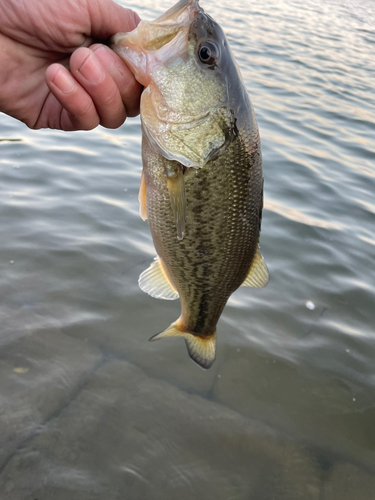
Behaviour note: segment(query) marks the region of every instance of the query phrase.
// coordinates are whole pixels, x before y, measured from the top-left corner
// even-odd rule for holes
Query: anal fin
[[[141,179],[138,197],[139,205],[139,212],[140,216],[144,222],[147,218],[146,199],[146,186],[145,182],[144,173],[142,169]]]
[[[176,162],[175,164],[175,168],[167,171],[167,183],[171,204],[172,210],[175,220],[177,232],[177,239],[182,240],[184,236],[185,224],[186,209],[185,186],[184,176],[182,166]]]
[[[216,330],[210,335],[206,336],[202,336],[184,331],[183,330],[180,324],[180,320],[173,323],[164,331],[155,335],[148,340],[153,341],[161,338],[172,337],[183,337],[185,340],[189,355],[192,360],[204,369],[209,369],[212,365],[216,356]]]
[[[174,300],[180,297],[178,293],[170,282],[164,269],[159,257],[156,257],[154,262],[144,271],[141,274],[138,281],[140,288],[145,292],[155,298],[167,300]]]
[[[258,247],[256,251],[255,255],[248,273],[244,281],[241,286],[248,287],[252,287],[263,288],[268,284],[269,280],[269,273],[267,267]]]

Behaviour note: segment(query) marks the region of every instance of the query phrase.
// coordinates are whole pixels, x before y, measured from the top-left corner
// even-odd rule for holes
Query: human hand
[[[127,67],[116,54],[107,47],[99,43],[119,31],[125,32],[133,30],[139,22],[139,17],[133,11],[123,8],[111,0],[0,0],[0,110],[20,120],[32,129],[47,128],[67,130],[90,130],[100,124],[108,128],[116,128],[124,122],[127,116],[136,116],[139,112],[141,87]]]

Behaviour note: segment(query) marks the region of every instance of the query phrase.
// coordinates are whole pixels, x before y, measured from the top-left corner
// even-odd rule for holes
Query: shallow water
[[[1,499],[172,498],[269,499],[373,500],[375,493],[375,265],[374,203],[375,165],[375,6],[370,0],[245,2],[235,0],[226,5],[202,0],[202,6],[223,26],[242,71],[256,114],[261,134],[265,182],[265,204],[260,245],[272,277],[267,289],[240,289],[231,297],[219,323],[217,360],[209,372],[202,371],[188,359],[184,343],[174,339],[148,344],[148,338],[168,326],[179,314],[179,303],[155,300],[139,291],[137,277],[155,255],[147,224],[139,218],[137,197],[141,171],[139,118],[128,120],[121,129],[73,133],[32,131],[3,114],[0,118],[0,479]],[[129,5],[149,20],[166,10],[170,3],[149,0]]]

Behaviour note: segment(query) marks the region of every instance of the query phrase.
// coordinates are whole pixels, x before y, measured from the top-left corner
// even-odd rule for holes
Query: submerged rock
[[[133,499],[152,500],[205,498],[249,500],[320,500],[320,482],[319,473],[308,452],[263,424],[249,419],[220,405],[181,391],[166,382],[149,378],[139,369],[123,361],[111,361],[98,370],[77,396],[58,416],[54,418],[10,460],[0,477],[0,490],[6,493],[4,500],[18,500],[40,498],[59,500]]]
[[[8,345],[0,347],[0,471],[8,457],[12,455],[20,444],[34,434],[40,425],[67,404],[79,386],[85,382],[88,376],[100,361],[101,357],[100,351],[81,340],[71,338],[62,334],[59,330],[49,329],[21,337]]]

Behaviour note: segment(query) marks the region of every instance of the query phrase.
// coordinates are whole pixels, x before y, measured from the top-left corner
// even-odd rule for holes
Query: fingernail
[[[104,72],[102,66],[93,53],[90,53],[78,70],[85,79],[89,82],[94,84],[99,83],[103,80],[104,76]]]
[[[53,82],[62,92],[67,94],[72,92],[74,90],[75,86],[75,82],[72,76],[68,73],[62,69],[59,69],[55,76],[53,80]]]

